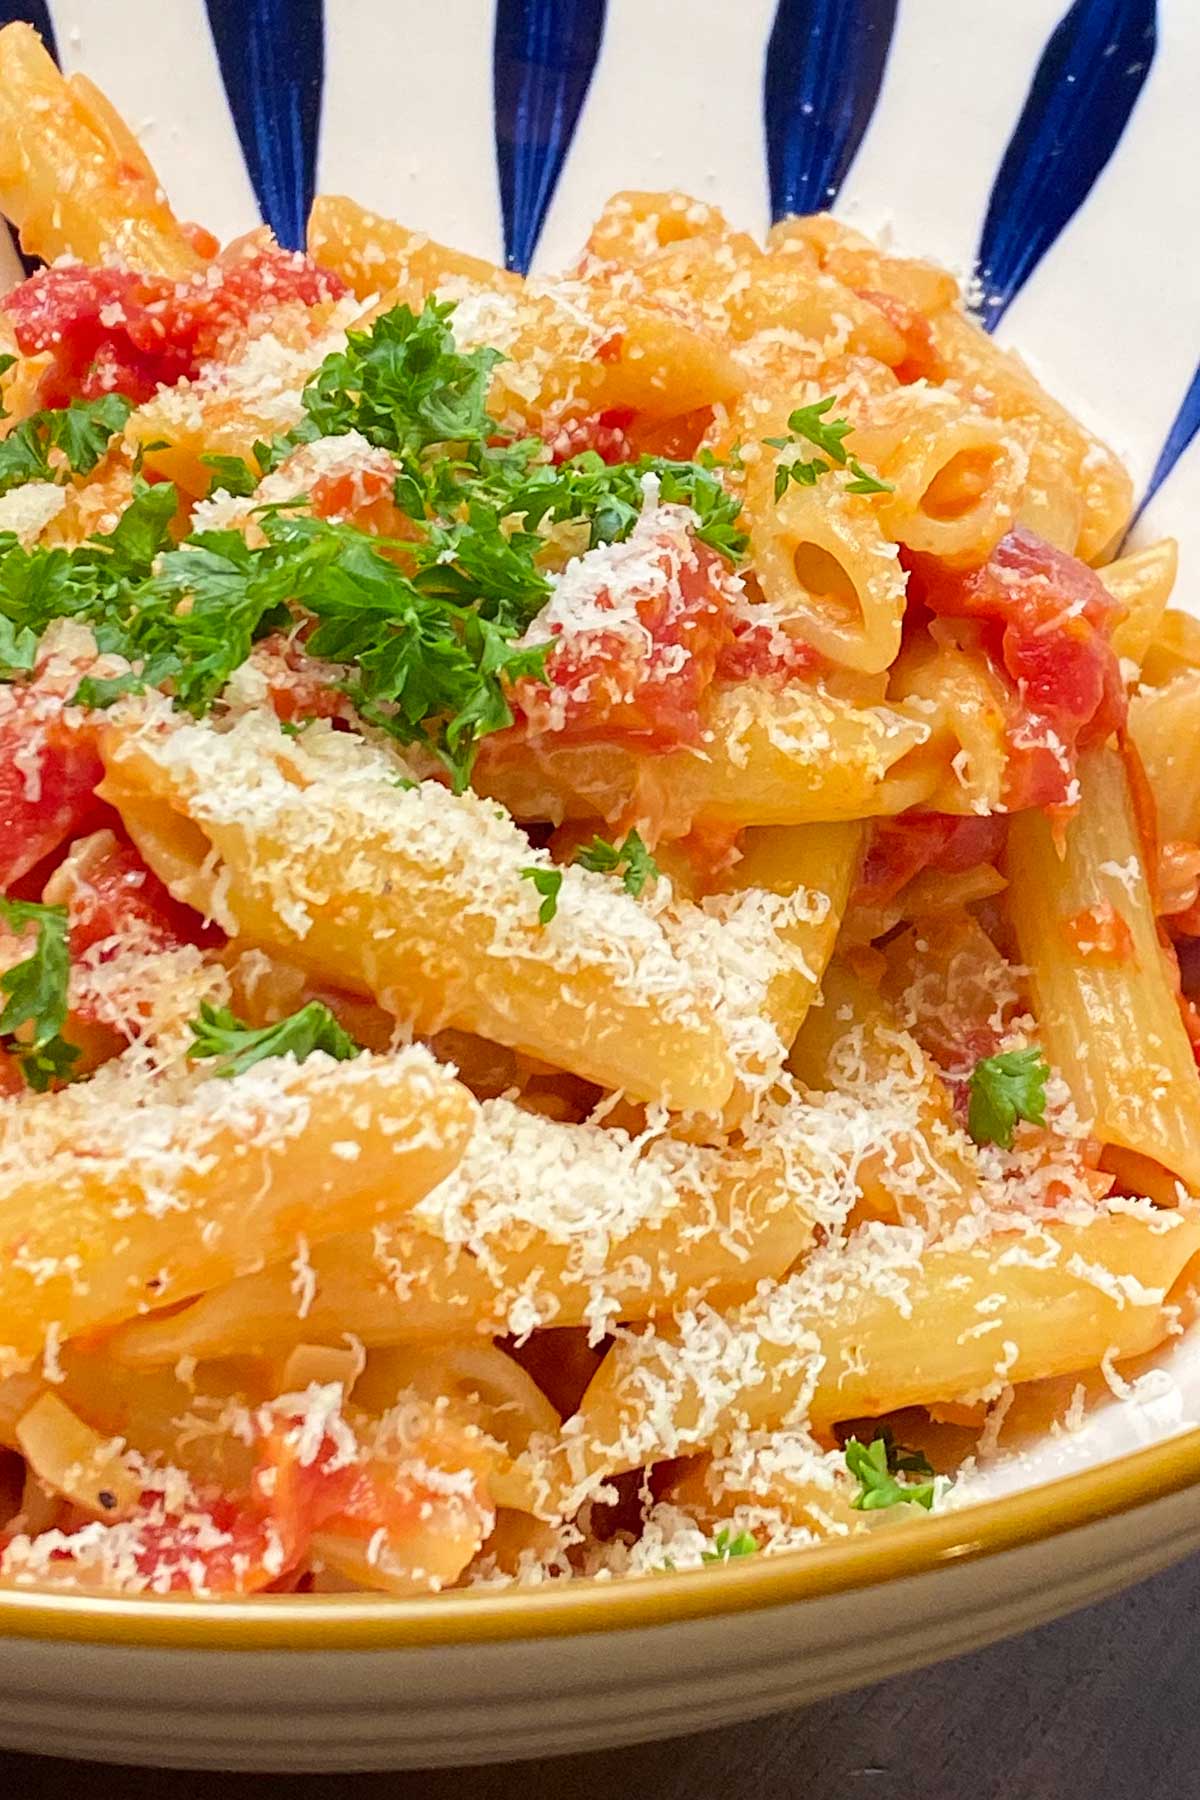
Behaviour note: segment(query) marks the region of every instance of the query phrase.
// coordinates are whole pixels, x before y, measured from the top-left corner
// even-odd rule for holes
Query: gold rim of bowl
[[[127,1599],[16,1588],[0,1590],[0,1635],[149,1648],[322,1651],[395,1649],[626,1630],[807,1601],[924,1574],[951,1563],[979,1561],[1014,1548],[1060,1536],[1200,1484],[1200,1429],[1194,1429],[1136,1453],[997,1500],[781,1555],[733,1560],[729,1565],[608,1582],[549,1583],[543,1588],[453,1591],[437,1598],[401,1599],[385,1595],[275,1596],[230,1600],[145,1596]]]

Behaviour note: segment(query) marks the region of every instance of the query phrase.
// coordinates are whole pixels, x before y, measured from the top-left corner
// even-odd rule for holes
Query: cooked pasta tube
[[[125,435],[147,471],[173,482],[191,501],[206,495],[212,485],[212,468],[203,458],[223,455],[255,464],[255,443],[291,429],[304,416],[302,389],[327,355],[345,348],[347,328],[355,322],[360,308],[354,299],[308,307],[296,303],[282,308],[272,320],[268,339],[253,338],[224,364],[204,371],[195,382],[163,388],[130,415]]]
[[[131,1514],[137,1507],[142,1486],[142,1476],[125,1455],[119,1440],[106,1439],[80,1419],[57,1394],[45,1391],[21,1418],[16,1427],[16,1442],[32,1473],[50,1490],[60,1493],[78,1507],[96,1517],[113,1519]]]
[[[846,964],[835,959],[826,970],[821,985],[821,1004],[808,1012],[788,1061],[791,1072],[813,1090],[838,1092],[864,1108],[873,1102],[880,1083],[886,1085],[904,1111],[885,1141],[874,1143],[856,1164],[857,1214],[893,1223],[918,1224],[933,1234],[953,1224],[979,1197],[980,1174],[975,1150],[956,1120],[950,1093],[937,1066],[903,1025],[894,1007]]]
[[[347,1332],[367,1346],[475,1332],[526,1336],[534,1327],[588,1324],[600,1336],[612,1319],[644,1319],[674,1305],[680,1295],[752,1289],[758,1279],[781,1274],[810,1243],[815,1222],[839,1217],[845,1202],[837,1161],[806,1161],[764,1122],[752,1147],[691,1145],[671,1137],[634,1138],[625,1130],[557,1123],[498,1099],[482,1103],[480,1122],[458,1171],[407,1219],[318,1244],[310,1252],[311,1281],[298,1296],[295,1270],[285,1263],[204,1295],[191,1306],[166,1316],[133,1321],[110,1341],[113,1356],[138,1365],[263,1351],[299,1339],[336,1342]]]
[[[1112,643],[1118,654],[1142,662],[1159,628],[1174,588],[1178,567],[1178,544],[1174,538],[1165,538],[1097,569],[1098,578],[1125,610],[1112,632]]]
[[[600,818],[635,822],[653,837],[685,835],[695,820],[764,827],[829,822],[897,812],[923,802],[940,776],[936,767],[910,767],[909,760],[931,733],[921,716],[888,706],[864,707],[798,681],[777,689],[762,683],[747,682],[715,689],[706,707],[704,745],[645,758],[617,745],[525,746],[519,754],[484,752],[474,780],[479,791],[500,800],[518,819]]]
[[[968,1248],[927,1248],[918,1230],[874,1224],[861,1227],[848,1244],[818,1251],[784,1284],[768,1285],[732,1315],[704,1309],[679,1316],[673,1326],[619,1336],[559,1438],[532,1449],[529,1463],[545,1483],[538,1510],[568,1510],[612,1473],[718,1444],[734,1431],[784,1430],[807,1420],[819,1434],[839,1420],[880,1415],[908,1405],[995,1397],[1006,1384],[1043,1378],[1143,1353],[1170,1334],[1170,1289],[1200,1245],[1200,1214],[1159,1212],[1148,1202],[1118,1202],[1099,1208],[1089,1224],[1027,1223]]]
[[[1200,667],[1200,619],[1177,608],[1168,607],[1159,619],[1150,643],[1142,658],[1142,680],[1151,684],[1162,685],[1178,675]]]
[[[344,1228],[368,1224],[401,1195],[413,1199],[440,1180],[457,1163],[471,1131],[476,1106],[469,1095],[423,1048],[415,1047],[387,1059],[365,1055],[343,1065],[317,1055],[301,1065],[289,1058],[265,1062],[233,1079],[213,1078],[173,1093],[118,1063],[32,1106],[4,1102],[0,1188],[0,1232],[13,1249],[0,1272],[0,1340],[9,1363],[45,1352],[51,1365],[58,1342],[202,1291]]]
[[[843,485],[827,481],[806,486],[791,481],[779,498],[775,493],[776,460],[763,455],[750,463],[744,498],[755,547],[757,575],[764,594],[780,618],[782,626],[834,662],[871,674],[887,669],[898,653],[905,601],[905,578],[893,545],[888,541],[872,498],[848,492]],[[779,467],[790,452],[780,452]]]
[[[724,1007],[742,1018],[738,1087],[726,1113],[727,1121],[739,1119],[768,1082],[777,1077],[808,1010],[818,994],[859,867],[864,836],[861,824],[847,822],[823,825],[750,828],[740,838],[738,859],[716,893],[694,907],[681,908],[671,935],[696,969],[701,986],[713,976]]]
[[[332,983],[369,995],[419,1031],[456,1026],[542,1057],[599,1083],[677,1107],[718,1112],[732,1091],[732,1067],[719,1028],[697,1002],[658,922],[617,884],[575,866],[559,873],[508,819],[470,793],[454,797],[436,782],[403,789],[396,759],[355,738],[314,725],[300,742],[287,739],[269,717],[248,714],[227,732],[168,720],[109,733],[104,788],[146,859],[175,895],[249,942],[276,948]],[[555,885],[555,905],[540,899],[535,874]]]
[[[871,403],[853,436],[855,454],[893,489],[878,496],[875,512],[882,531],[908,549],[935,555],[950,566],[974,567],[985,560],[1017,518],[1028,468],[1028,455],[1021,427],[1004,427],[986,412],[965,404],[945,390],[924,385],[918,389],[902,388]]]
[[[203,266],[177,223],[144,153],[119,116],[89,80],[77,74],[65,79],[29,25],[15,21],[0,32],[0,210],[19,227],[24,249],[50,263],[64,255],[95,263],[116,259],[141,272],[184,278]]]
[[[782,256],[811,253],[819,265],[856,292],[864,290],[890,295],[931,318],[954,306],[959,301],[959,284],[951,273],[931,262],[887,254],[868,238],[826,212],[812,215],[786,217],[769,228],[766,241],[769,252]]]
[[[1033,442],[1026,498],[1019,519],[1046,539],[1090,562],[1100,561],[1125,530],[1132,508],[1132,483],[1118,459],[1042,389],[1016,354],[1002,349],[982,329],[957,309],[939,313],[934,323],[937,344],[951,377],[967,391],[985,390],[1002,421],[1029,426]]]
[[[1193,1190],[1200,1188],[1200,1098],[1194,1062],[1159,939],[1143,850],[1121,757],[1111,749],[1088,751],[1080,762],[1081,804],[1066,828],[1061,854],[1048,819],[1032,811],[1013,818],[1008,846],[1008,902],[1047,1058],[1066,1080],[1079,1113],[1099,1140],[1168,1170]]]
[[[537,423],[628,406],[652,421],[731,399],[745,388],[745,375],[717,335],[627,295],[617,307],[606,289],[578,281],[532,283],[367,212],[344,198],[322,196],[315,200],[309,226],[309,249],[316,259],[342,275],[361,298],[373,297],[372,312],[402,303],[418,311],[429,294],[457,303],[452,326],[461,349],[484,343],[503,349],[504,359],[493,373],[489,405],[498,418]]]
[[[1129,729],[1153,795],[1161,844],[1200,840],[1200,669],[1184,671],[1160,687],[1142,689],[1132,696],[1129,708]]]
[[[338,274],[363,301],[391,292],[418,311],[425,296],[455,281],[502,294],[520,294],[523,279],[485,260],[443,245],[342,195],[319,194],[314,198],[308,221],[307,248],[314,261]]]
[[[1002,809],[1009,758],[1008,731],[1012,700],[982,653],[956,642],[949,629],[932,639],[906,646],[893,666],[889,687],[897,703],[924,710],[932,736],[923,753],[937,773],[935,784],[925,804],[931,810],[952,814],[978,814]]]

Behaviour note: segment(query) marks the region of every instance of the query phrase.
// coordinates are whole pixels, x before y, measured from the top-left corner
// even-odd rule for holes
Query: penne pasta
[[[705,1310],[682,1318],[671,1333],[656,1330],[619,1337],[559,1438],[530,1448],[534,1477],[545,1483],[538,1508],[567,1511],[613,1472],[718,1444],[735,1430],[766,1431],[805,1415],[820,1433],[840,1420],[876,1416],[913,1404],[961,1401],[997,1393],[1007,1383],[1038,1379],[1145,1352],[1169,1333],[1168,1295],[1200,1240],[1196,1214],[1156,1214],[1147,1205],[1142,1212],[1100,1212],[1090,1224],[1030,1226],[968,1249],[922,1249],[918,1235],[899,1227],[867,1226],[833,1259],[820,1251],[787,1284],[769,1286],[732,1316]],[[719,1384],[710,1378],[714,1364],[723,1370]],[[896,1352],[901,1336],[909,1353]]]
[[[645,188],[614,194],[570,270],[525,277],[333,194],[313,201],[306,252],[281,249],[264,224],[226,245],[174,216],[138,139],[86,75],[63,76],[28,25],[0,29],[0,206],[41,266],[0,301],[0,1581],[121,1595],[403,1595],[691,1568],[851,1535],[877,1509],[935,1510],[974,1461],[1022,1453],[1005,1420],[1079,1419],[1194,1328],[1200,1225],[1200,625],[1169,605],[1179,557],[1170,538],[1118,556],[1133,493],[1121,463],[968,314],[953,276],[823,215],[780,220],[760,242],[706,200]]]
[[[303,748],[250,714],[231,733],[184,725],[115,732],[108,742],[105,793],[148,860],[174,894],[244,939],[282,950],[312,972],[367,994],[419,1031],[455,1025],[538,1054],[555,1054],[582,1076],[680,1107],[719,1111],[732,1087],[732,1072],[718,1028],[689,995],[683,970],[654,921],[579,869],[565,872],[557,917],[541,923],[536,889],[522,871],[540,863],[510,821],[470,795],[453,798],[434,782],[402,790],[402,764],[338,733],[311,733]],[[479,884],[486,844],[492,885],[483,902]]]
[[[150,164],[133,135],[95,85],[79,73],[64,79],[31,27],[20,23],[4,28],[0,41],[0,209],[19,226],[23,248],[49,262],[66,255],[94,263],[117,257],[137,271],[181,279],[196,273],[203,264],[176,222]]]
[[[1052,1064],[1063,1073],[1079,1113],[1102,1142],[1165,1169],[1191,1189],[1200,1184],[1200,1097],[1193,1058],[1159,937],[1133,801],[1120,757],[1111,749],[1090,752],[1081,769],[1081,809],[1065,830],[1061,854],[1047,820],[1031,812],[1013,820],[1008,851],[1009,903],[1022,960],[1028,967],[1034,1010]]]
[[[366,1345],[385,1345],[479,1332],[526,1336],[533,1329],[587,1324],[599,1336],[614,1319],[644,1319],[670,1307],[680,1293],[751,1292],[758,1279],[781,1274],[810,1242],[816,1217],[795,1162],[772,1144],[763,1152],[692,1145],[667,1137],[634,1138],[619,1129],[559,1124],[499,1099],[483,1103],[481,1124],[457,1173],[408,1218],[317,1244],[311,1252],[312,1285],[301,1308],[290,1263],[252,1274],[165,1317],[131,1321],[111,1342],[113,1356],[138,1366],[262,1352],[298,1339],[336,1342],[345,1332]],[[810,1191],[819,1172],[808,1169]]]
[[[706,717],[704,746],[676,750],[654,759],[638,758],[620,746],[546,746],[510,758],[502,751],[484,756],[476,782],[479,791],[501,801],[516,818],[596,818],[635,822],[650,835],[684,835],[696,822],[764,827],[824,823],[902,811],[924,801],[936,779],[935,772],[916,766],[916,753],[930,735],[926,723],[898,707],[861,707],[796,682],[778,690],[749,683],[715,693]]]
[[[204,1081],[172,1100],[117,1064],[26,1111],[9,1104],[4,1120],[0,1220],[14,1251],[1,1274],[3,1352],[10,1364],[54,1351],[56,1343],[197,1292],[344,1228],[378,1219],[389,1196],[419,1194],[454,1167],[470,1134],[474,1109],[469,1095],[423,1051],[415,1047],[389,1059],[362,1058],[349,1065],[276,1063],[256,1075]],[[83,1129],[90,1153],[81,1159],[73,1148]],[[219,1186],[209,1179],[217,1166],[224,1171]]]

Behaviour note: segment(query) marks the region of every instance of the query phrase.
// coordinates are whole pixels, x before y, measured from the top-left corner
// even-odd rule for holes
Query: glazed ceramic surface
[[[1141,500],[1134,541],[1170,532],[1182,541],[1181,603],[1200,611],[1200,211],[1199,6],[1184,0],[678,0],[214,0],[55,0],[0,9],[37,25],[65,68],[86,70],[139,130],[179,213],[230,237],[264,217],[285,244],[299,244],[313,192],[341,191],[457,245],[526,270],[570,261],[602,201],[617,187],[686,188],[757,231],[774,215],[830,207],[905,251],[940,258],[968,281],[982,319],[1128,460]],[[530,1755],[688,1730],[798,1702],[974,1646],[1091,1600],[1200,1546],[1200,1339],[1190,1339],[1096,1411],[1080,1433],[1059,1433],[959,1484],[951,1513],[805,1554],[636,1583],[405,1604],[381,1598],[212,1604],[0,1596],[0,1740],[12,1747],[161,1763],[277,1769],[381,1767]]]

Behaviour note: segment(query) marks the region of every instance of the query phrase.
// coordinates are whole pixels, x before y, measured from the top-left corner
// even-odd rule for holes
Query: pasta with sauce
[[[0,304],[0,1584],[201,1595],[443,1589],[624,1574],[794,1548],[947,1502],[962,1461],[995,1452],[1015,1390],[1150,1355],[1183,1327],[1200,1247],[1199,819],[1186,781],[1200,658],[1195,626],[1171,607],[1173,543],[1114,557],[1132,507],[1120,463],[974,324],[945,270],[890,254],[828,217],[783,221],[761,245],[710,206],[670,193],[617,194],[562,277],[524,280],[331,195],[315,200],[306,253],[283,251],[262,228],[227,246],[175,218],[137,142],[90,83],[60,75],[28,26],[0,30],[1,204],[40,266]]]

